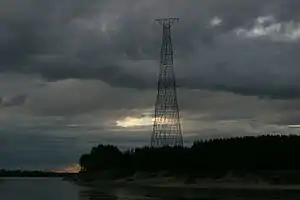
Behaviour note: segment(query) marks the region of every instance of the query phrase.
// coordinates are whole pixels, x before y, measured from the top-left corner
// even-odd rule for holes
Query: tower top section
[[[179,22],[179,18],[162,18],[154,20],[161,25],[164,26],[168,26],[168,27],[172,25],[173,23],[178,22]]]

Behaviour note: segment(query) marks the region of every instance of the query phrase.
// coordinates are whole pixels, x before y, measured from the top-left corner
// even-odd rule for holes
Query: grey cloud
[[[18,106],[23,105],[25,102],[27,98],[27,94],[20,94],[15,96],[3,98],[1,100],[1,105],[5,107]]]
[[[100,79],[114,86],[137,88],[154,88],[158,68],[158,64],[150,66],[151,70],[144,72],[145,67],[141,61],[138,69],[134,70],[128,65],[128,61],[158,60],[160,37],[159,26],[152,23],[154,18],[169,15],[181,17],[181,23],[174,26],[174,44],[176,51],[176,69],[178,73],[178,82],[181,87],[196,88],[234,92],[239,94],[265,96],[273,98],[298,98],[300,89],[297,83],[299,74],[297,56],[299,45],[295,44],[274,43],[270,41],[248,41],[237,38],[233,31],[237,28],[249,26],[258,16],[273,15],[280,20],[300,20],[296,8],[298,4],[291,0],[261,1],[257,0],[246,2],[236,0],[214,1],[205,0],[201,1],[136,1],[90,1],[86,3],[76,0],[55,1],[34,3],[30,2],[16,1],[4,1],[1,14],[0,42],[1,62],[0,71],[5,72],[10,71],[22,73],[38,73],[50,81],[69,78]],[[210,27],[208,22],[216,15],[222,19],[222,25],[216,28]],[[13,5],[19,5],[17,9],[13,10]],[[14,12],[8,12],[4,10],[11,10]]]
[[[16,121],[15,117],[10,120],[10,115],[20,115],[21,119],[18,119],[18,123],[28,123],[26,118],[52,116],[58,116],[70,118],[78,117],[78,120],[70,121],[68,125],[73,125],[77,127],[83,126],[85,128],[102,125],[107,127],[100,132],[110,129],[116,128],[116,120],[122,120],[127,116],[135,117],[139,117],[143,115],[151,115],[154,111],[155,96],[156,90],[144,90],[132,89],[121,87],[114,87],[102,81],[95,80],[67,79],[48,83],[39,87],[32,88],[28,91],[27,95],[17,94],[7,95],[5,101],[8,107],[2,107],[1,110],[0,120],[7,119],[7,123],[12,121]],[[179,106],[181,110],[181,115],[184,121],[196,121],[241,120],[246,120],[259,119],[260,122],[267,123],[284,124],[286,119],[290,117],[292,112],[299,112],[299,100],[274,100],[263,99],[224,92],[218,92],[206,90],[188,90],[181,87],[178,91]],[[28,78],[22,78],[24,82],[18,82],[18,84],[31,87],[32,83],[26,83]],[[0,92],[9,88],[13,89],[18,88],[17,85],[13,87],[1,88]],[[1,84],[5,80],[0,79]],[[283,116],[277,117],[278,113]],[[46,125],[45,129],[50,128]]]
[[[132,89],[116,87],[112,87],[103,81],[95,80],[65,79],[67,80],[63,80],[49,83],[46,86],[35,89],[30,92],[26,101],[23,107],[29,113],[45,115],[75,115],[87,113],[100,110],[105,113],[107,111],[113,111],[125,109],[129,110],[134,109],[141,109],[153,106],[155,96],[153,91],[140,91],[136,89]]]
[[[84,121],[94,121],[96,118],[100,124],[109,120],[119,120],[129,116],[139,116],[153,113],[156,94],[156,90],[144,90],[132,89],[121,87],[113,87],[103,81],[74,79],[67,79],[48,83],[40,87],[29,90],[26,97],[21,95],[13,95],[5,101],[19,98],[25,101],[16,101],[14,105],[19,105],[15,108],[7,107],[3,112],[22,113],[26,115],[30,114],[40,116],[78,116],[80,120],[77,122],[70,122],[70,124],[76,124],[81,125],[82,115],[92,115]],[[249,119],[256,118],[261,115],[268,115],[267,119],[262,119],[266,123],[279,123],[278,120],[274,121],[271,116],[278,112],[280,113],[287,112],[285,115],[294,110],[298,110],[298,100],[273,100],[261,99],[254,97],[243,96],[225,92],[216,92],[201,90],[188,90],[181,87],[178,91],[179,106],[182,112],[182,116],[188,120],[190,115],[197,115],[192,121],[203,120],[230,120]]]

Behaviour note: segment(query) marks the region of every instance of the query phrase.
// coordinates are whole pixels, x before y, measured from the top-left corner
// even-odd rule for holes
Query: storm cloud
[[[170,16],[180,17],[182,21],[174,26],[174,44],[176,51],[176,70],[178,74],[178,84],[182,87],[188,88],[227,91],[245,95],[257,95],[262,97],[281,98],[298,98],[300,94],[298,80],[300,73],[298,65],[300,18],[298,11],[299,3],[292,0],[259,1],[257,0],[246,2],[235,0],[218,1],[214,0],[191,1],[160,1],[156,0],[149,2],[145,0],[139,1],[134,0],[124,1],[83,1],[70,0],[45,2],[25,1],[14,0],[1,2],[0,53],[0,71],[29,74],[41,74],[46,80],[53,81],[71,78],[101,80],[113,86],[144,89],[154,88],[158,67],[160,39],[161,35],[159,26],[152,23],[155,18]],[[218,24],[212,24],[212,20],[216,18],[220,20]]]

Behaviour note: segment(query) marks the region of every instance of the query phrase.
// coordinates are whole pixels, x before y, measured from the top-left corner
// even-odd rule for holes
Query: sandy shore
[[[187,183],[186,181],[176,178],[171,177],[167,178],[149,178],[143,179],[131,178],[127,178],[115,180],[105,180],[83,181],[78,180],[74,182],[79,185],[88,186],[95,186],[130,187],[144,187],[172,189],[215,189],[248,190],[300,190],[300,185],[276,185],[267,183],[263,181],[230,180],[214,180],[210,179],[200,180],[196,180],[192,183]]]

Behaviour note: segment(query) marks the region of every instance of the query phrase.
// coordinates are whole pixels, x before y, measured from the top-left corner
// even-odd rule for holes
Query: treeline
[[[300,136],[291,135],[289,136],[271,136],[245,137],[222,139],[216,139],[205,141],[195,141],[191,147],[168,147],[156,148],[144,147],[122,152],[117,147],[109,145],[100,145],[93,148],[89,154],[85,154],[80,157],[80,164],[82,168],[81,173],[90,173],[108,170],[121,171],[125,173],[169,171],[170,172],[187,174],[191,173],[196,174],[205,171],[243,171],[276,170],[300,170],[300,163],[299,159],[300,153]]]
[[[14,170],[6,170],[2,169],[1,171],[0,169],[0,177],[65,177],[70,176],[73,174],[65,173],[57,173],[49,171],[32,171]]]

